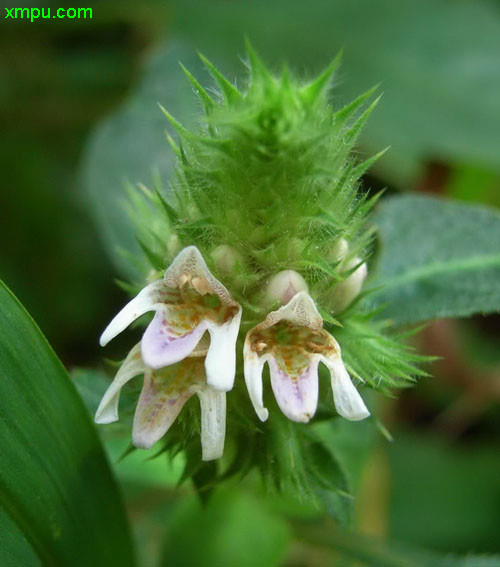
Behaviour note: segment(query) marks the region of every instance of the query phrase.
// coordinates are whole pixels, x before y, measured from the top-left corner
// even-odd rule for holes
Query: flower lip
[[[195,246],[188,246],[179,253],[164,274],[163,281],[165,286],[174,288],[181,287],[187,283],[191,284],[194,289],[201,295],[209,293],[217,295],[221,302],[226,305],[237,305],[224,285],[213,276],[208,268],[206,263],[197,247]]]
[[[142,356],[147,366],[157,369],[179,362],[192,353],[206,332],[209,333],[211,341],[205,358],[208,384],[222,391],[229,391],[233,387],[236,365],[235,349],[241,317],[241,306],[233,300],[227,289],[211,273],[198,249],[193,245],[182,250],[167,269],[162,279],[153,282],[147,286],[118,313],[108,326],[101,337],[101,345],[105,345],[139,316],[149,311],[156,311],[155,316],[143,335],[142,344]]]
[[[144,382],[134,416],[132,435],[132,443],[138,448],[149,449],[161,438],[165,435],[190,397],[196,393],[200,401],[202,460],[216,459],[222,456],[225,436],[226,394],[213,388],[207,384],[202,357],[190,357],[177,364],[158,370],[152,369],[145,364],[141,356],[140,344],[137,344],[128,355],[102,399],[95,416],[95,422],[101,424],[110,423],[118,420],[118,404],[122,387],[129,381],[140,374],[144,374]]]
[[[247,334],[244,347],[245,379],[250,398],[259,417],[264,422],[268,416],[268,411],[263,405],[262,392],[262,372],[265,362],[269,365],[271,377],[271,385],[279,406],[285,415],[294,421],[307,422],[312,418],[316,410],[318,397],[318,363],[323,362],[330,370],[335,403],[340,415],[352,420],[362,419],[369,414],[359,394],[353,385],[342,361],[340,347],[335,339],[322,328],[323,321],[311,297],[304,291],[295,295],[285,306],[268,314],[265,320],[250,330]]]

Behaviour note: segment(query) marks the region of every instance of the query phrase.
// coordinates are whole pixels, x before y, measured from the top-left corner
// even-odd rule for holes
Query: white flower
[[[180,252],[166,271],[163,278],[149,284],[117,314],[101,336],[100,344],[104,346],[140,316],[149,311],[155,311],[155,316],[145,331],[141,343],[142,358],[147,367],[154,369],[160,369],[183,360],[192,353],[206,331],[210,334],[210,344],[205,360],[206,380],[209,385],[221,391],[229,391],[233,386],[235,374],[236,356],[235,348],[241,319],[241,307],[234,301],[226,288],[210,272],[199,250],[194,246],[189,246]]]
[[[308,422],[316,412],[318,397],[318,366],[320,362],[324,363],[330,371],[334,401],[338,414],[350,420],[360,420],[366,418],[369,413],[359,393],[352,383],[341,357],[341,350],[336,340],[322,328],[323,321],[313,301],[307,292],[303,291],[296,294],[285,306],[268,314],[265,320],[250,330],[247,334],[244,347],[244,371],[246,384],[251,400],[260,419],[264,422],[268,417],[268,411],[263,404],[262,370],[265,363],[269,365],[272,388],[278,404],[285,415],[292,420],[299,422]]]
[[[102,399],[95,416],[95,422],[101,424],[110,423],[118,420],[118,406],[120,393],[123,386],[134,377],[144,374],[144,382],[135,413],[132,434],[132,442],[137,448],[149,449],[166,433],[177,417],[185,403],[192,395],[197,394],[200,400],[201,416],[201,440],[203,460],[213,460],[221,457],[224,449],[226,412],[226,393],[216,390],[207,384],[202,356],[191,356],[176,364],[160,369],[154,369],[146,365],[141,356],[141,345],[137,344],[130,352]]]

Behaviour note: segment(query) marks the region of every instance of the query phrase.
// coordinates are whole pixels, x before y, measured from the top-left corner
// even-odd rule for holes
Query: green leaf
[[[442,551],[451,550],[463,553],[474,549],[493,552],[498,551],[498,503],[500,499],[500,462],[498,458],[498,448],[494,440],[459,444],[437,435],[415,431],[395,432],[395,442],[388,447],[388,452],[391,474],[390,524],[389,531],[395,539],[407,542],[413,546],[423,546]]]
[[[410,195],[391,198],[382,202],[374,220],[380,231],[381,253],[377,268],[376,284],[382,284],[382,289],[373,296],[378,304],[388,303],[381,316],[388,317],[398,324],[414,323],[435,318],[469,316],[476,313],[491,313],[500,311],[500,214],[493,209],[423,196]]]
[[[0,423],[0,505],[12,519],[44,565],[103,566],[130,566],[134,564],[132,546],[120,496],[97,436],[86,411],[67,373],[36,325],[18,301],[4,285],[0,283]]]

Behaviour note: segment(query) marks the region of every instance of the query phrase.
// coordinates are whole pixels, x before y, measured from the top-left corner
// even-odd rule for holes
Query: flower
[[[236,355],[235,349],[241,317],[241,307],[234,301],[226,288],[210,272],[199,250],[194,246],[189,246],[180,251],[161,279],[154,281],[148,285],[117,314],[102,334],[100,344],[104,346],[140,316],[149,311],[155,311],[155,316],[145,331],[141,343],[142,358],[146,366],[156,370],[179,362],[189,356],[196,347],[206,331],[210,334],[210,344],[205,359],[206,380],[209,385],[221,391],[229,391],[233,386],[235,373]]]
[[[286,305],[268,314],[265,320],[250,330],[247,334],[244,347],[244,375],[249,394],[257,414],[263,422],[268,418],[268,411],[263,404],[262,370],[265,363],[269,365],[272,388],[279,407],[289,419],[299,422],[308,422],[316,412],[318,397],[318,363],[323,362],[330,371],[334,401],[337,412],[342,416],[350,420],[360,420],[366,418],[369,413],[359,393],[352,383],[341,357],[341,350],[336,340],[322,328],[323,321],[311,297],[304,290],[294,296]]]
[[[118,420],[118,406],[120,393],[123,386],[134,377],[144,374],[144,382],[135,412],[132,433],[132,442],[137,448],[149,449],[167,432],[179,414],[183,406],[192,395],[197,394],[200,400],[201,414],[201,440],[203,460],[213,460],[221,457],[224,449],[226,412],[226,393],[217,390],[207,384],[203,362],[203,349],[197,350],[194,354],[175,364],[161,369],[154,369],[146,365],[141,355],[141,347],[140,342],[131,350],[102,399],[95,415],[95,422],[101,424],[111,423]]]

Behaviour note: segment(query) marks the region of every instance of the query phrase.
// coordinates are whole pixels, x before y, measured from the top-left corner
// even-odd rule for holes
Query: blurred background
[[[387,188],[388,192],[422,191],[500,208],[500,4],[493,0],[324,0],[299,0],[128,1],[36,2],[10,0],[9,7],[92,7],[92,19],[30,20],[0,18],[0,170],[3,174],[0,195],[0,275],[29,311],[69,369],[98,368],[103,365],[96,338],[126,297],[113,280],[128,277],[113,248],[116,242],[126,248],[133,239],[115,203],[125,180],[149,182],[155,169],[166,173],[172,162],[163,135],[164,123],[155,103],[159,101],[188,123],[195,121],[197,109],[177,59],[207,81],[195,54],[199,49],[238,82],[243,73],[244,37],[248,36],[265,61],[278,68],[286,61],[299,76],[312,76],[343,47],[344,60],[332,99],[337,104],[380,82],[384,96],[361,139],[360,156],[391,145],[391,149],[365,180],[366,188]],[[398,400],[377,400],[380,417],[395,441],[391,443],[369,423],[352,434],[344,423],[336,426],[337,442],[356,485],[356,531],[414,547],[447,552],[500,552],[500,316],[477,317],[466,320],[445,320],[430,324],[417,338],[420,351],[442,357],[432,368],[433,378],[400,395]],[[203,511],[189,492],[172,492],[179,469],[135,456],[116,465],[141,546],[143,565],[154,565],[158,555],[171,557],[170,565],[254,565],[319,566],[336,564],[332,551],[315,542],[301,540],[299,525],[319,513],[305,503],[263,498],[253,491],[226,489]],[[112,439],[108,447],[114,459],[121,449]],[[215,524],[220,527],[213,539],[202,534]],[[193,540],[205,550],[202,557],[192,548]]]

